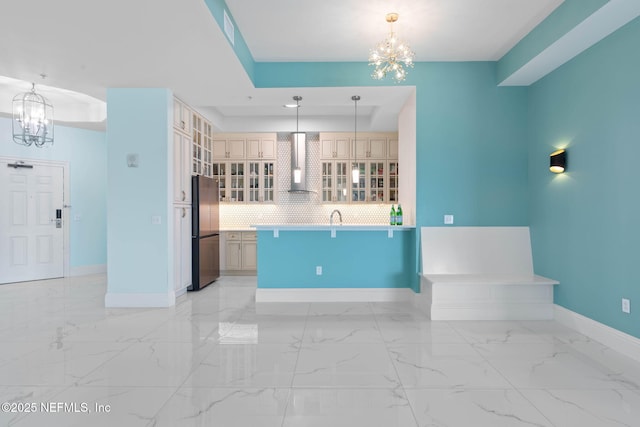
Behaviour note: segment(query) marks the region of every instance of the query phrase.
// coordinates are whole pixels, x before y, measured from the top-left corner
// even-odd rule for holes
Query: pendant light
[[[301,183],[302,171],[299,165],[298,161],[299,153],[298,155],[299,149],[298,145],[299,137],[299,110],[300,106],[299,103],[302,98],[301,96],[294,96],[293,98],[296,102],[296,132],[294,135],[294,141],[296,145],[296,162],[295,167],[293,171],[293,175],[294,183],[298,184]]]
[[[53,133],[54,129],[53,120],[53,107],[46,98],[35,92],[35,83],[32,83],[31,91],[16,95],[13,99],[13,117],[12,124],[13,140],[18,144],[26,146],[34,145],[38,147],[53,145]],[[42,74],[43,80],[46,76]]]
[[[359,181],[359,166],[357,162],[357,102],[361,99],[360,96],[355,95],[351,98],[354,102],[355,107],[354,110],[354,161],[352,171],[352,183],[356,185]]]

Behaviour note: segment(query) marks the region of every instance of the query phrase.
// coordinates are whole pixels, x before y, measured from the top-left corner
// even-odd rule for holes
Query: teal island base
[[[416,234],[414,226],[365,226],[263,225],[254,227],[258,230],[257,283],[256,301],[287,301],[310,302],[343,301],[385,301],[410,299],[419,286],[417,278]]]

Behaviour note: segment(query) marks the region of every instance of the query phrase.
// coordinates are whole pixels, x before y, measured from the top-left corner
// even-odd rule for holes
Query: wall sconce
[[[550,171],[557,174],[565,172],[566,168],[566,152],[563,148],[550,154]]]

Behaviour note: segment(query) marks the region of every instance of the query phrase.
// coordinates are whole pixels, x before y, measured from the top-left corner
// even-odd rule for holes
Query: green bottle
[[[403,225],[403,215],[401,205],[399,204],[397,209],[396,212],[395,225],[399,225],[399,226]]]
[[[390,213],[390,225],[396,225],[396,212],[394,208],[394,205],[392,205]]]

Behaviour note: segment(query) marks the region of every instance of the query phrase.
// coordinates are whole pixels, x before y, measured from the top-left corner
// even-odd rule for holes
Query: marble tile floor
[[[607,426],[640,426],[640,364],[552,321],[530,322],[431,322],[408,303],[349,303],[255,304],[256,277],[224,277],[202,291],[181,296],[175,307],[164,309],[104,309],[105,275],[0,285],[0,426],[161,426],[284,427],[325,426],[337,427],[516,426],[598,427]]]

